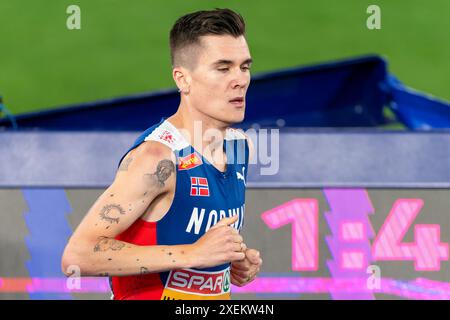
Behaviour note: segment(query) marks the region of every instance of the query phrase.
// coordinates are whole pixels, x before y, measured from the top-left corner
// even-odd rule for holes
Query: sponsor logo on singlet
[[[166,130],[164,130],[159,136],[160,139],[172,144],[173,143],[175,142],[175,139],[173,135],[170,131]]]
[[[185,157],[179,158],[179,162],[178,169],[181,170],[188,170],[194,168],[203,164],[203,163],[200,157],[195,152]]]
[[[245,167],[242,167],[242,173],[238,172],[236,172],[237,178],[237,180],[242,180],[244,185],[245,186],[246,186],[245,175]]]
[[[170,271],[164,290],[162,297],[163,300],[172,299],[229,299],[230,295],[230,270],[228,266],[226,269],[214,272],[190,269],[182,269]]]

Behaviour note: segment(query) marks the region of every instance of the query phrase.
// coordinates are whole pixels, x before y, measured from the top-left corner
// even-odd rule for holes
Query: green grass
[[[344,58],[369,53],[381,54],[388,59],[391,71],[410,86],[450,101],[450,18],[450,0],[421,1],[417,0],[401,1],[350,0],[280,1],[251,0],[227,1],[136,0],[130,1],[108,0],[43,0],[39,1],[1,0],[0,8],[0,91],[5,103],[13,113],[18,113],[173,87],[170,71],[168,44],[168,33],[174,21],[183,14],[200,9],[227,7],[238,10],[246,19],[248,30],[248,40],[255,63],[253,73]],[[369,4],[379,4],[382,11],[382,30],[371,31],[366,28],[366,9]],[[70,31],[66,28],[66,6],[77,3],[81,8],[82,30]]]

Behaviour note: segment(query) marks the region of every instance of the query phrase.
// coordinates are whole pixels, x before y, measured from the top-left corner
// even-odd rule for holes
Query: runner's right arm
[[[193,244],[166,246],[167,245],[140,246],[114,239],[144,214],[146,210],[157,197],[166,195],[174,190],[176,179],[175,159],[171,150],[158,142],[147,141],[132,151],[124,158],[113,182],[95,202],[73,234],[66,247],[62,259],[62,271],[69,277],[73,269],[69,266],[75,266],[79,268],[82,276],[116,276],[133,275],[167,271],[172,269],[214,266],[229,262],[243,259],[245,255],[241,250],[242,237],[229,225],[235,222],[237,217],[223,219]]]

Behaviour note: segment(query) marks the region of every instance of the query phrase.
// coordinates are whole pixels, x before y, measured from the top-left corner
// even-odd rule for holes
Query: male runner
[[[244,216],[246,171],[252,147],[250,140],[242,132],[229,128],[244,119],[246,93],[250,80],[251,58],[245,37],[245,23],[240,15],[228,9],[217,9],[210,11],[200,11],[186,15],[177,20],[170,33],[170,46],[173,69],[172,74],[181,95],[179,108],[175,114],[146,130],[123,157],[113,182],[93,205],[68,242],[62,260],[62,271],[68,276],[71,265],[79,266],[82,276],[110,276],[114,299],[230,299],[230,282],[240,287],[251,282],[259,271],[262,261],[257,250],[247,248],[239,231],[242,227]]]

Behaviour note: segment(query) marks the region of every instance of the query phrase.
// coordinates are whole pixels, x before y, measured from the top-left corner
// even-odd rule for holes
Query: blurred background
[[[450,46],[449,35],[450,23],[446,16],[450,9],[450,3],[445,0],[434,0],[427,6],[420,0],[402,1],[382,1],[344,0],[337,5],[327,0],[307,1],[181,1],[135,0],[132,5],[119,0],[69,1],[17,1],[3,0],[0,4],[1,19],[0,38],[0,96],[13,114],[31,111],[174,87],[171,76],[168,43],[168,33],[175,20],[187,12],[218,7],[228,7],[241,13],[246,20],[248,40],[254,60],[252,72],[256,73],[373,53],[384,55],[390,63],[390,69],[397,77],[410,86],[445,99],[450,100]],[[66,8],[74,3],[81,8],[81,29],[69,31],[66,27]],[[381,9],[382,26],[380,30],[367,30],[367,7],[377,3]]]
[[[178,17],[189,12],[226,7],[240,12],[247,23],[247,38],[254,62],[252,72],[254,81],[249,89],[247,118],[240,128],[256,130],[253,138],[257,148],[265,143],[258,134],[260,129],[278,129],[269,133],[271,154],[280,156],[276,174],[263,176],[261,171],[268,163],[255,163],[249,168],[245,234],[248,245],[261,249],[264,265],[260,277],[247,287],[232,289],[236,299],[450,299],[449,243],[450,239],[450,105],[450,38],[450,1],[378,1],[350,0],[338,1],[187,1],[159,0],[126,2],[113,0],[67,1],[22,1],[2,0],[0,4],[0,216],[0,299],[108,299],[110,295],[107,278],[84,278],[79,285],[62,277],[59,262],[66,241],[97,197],[113,179],[118,160],[143,130],[176,110],[179,100],[171,75],[168,41],[170,28]],[[81,30],[69,30],[66,25],[69,5],[78,5],[81,11]],[[381,11],[381,29],[371,30],[367,26],[369,5],[378,5]]]

